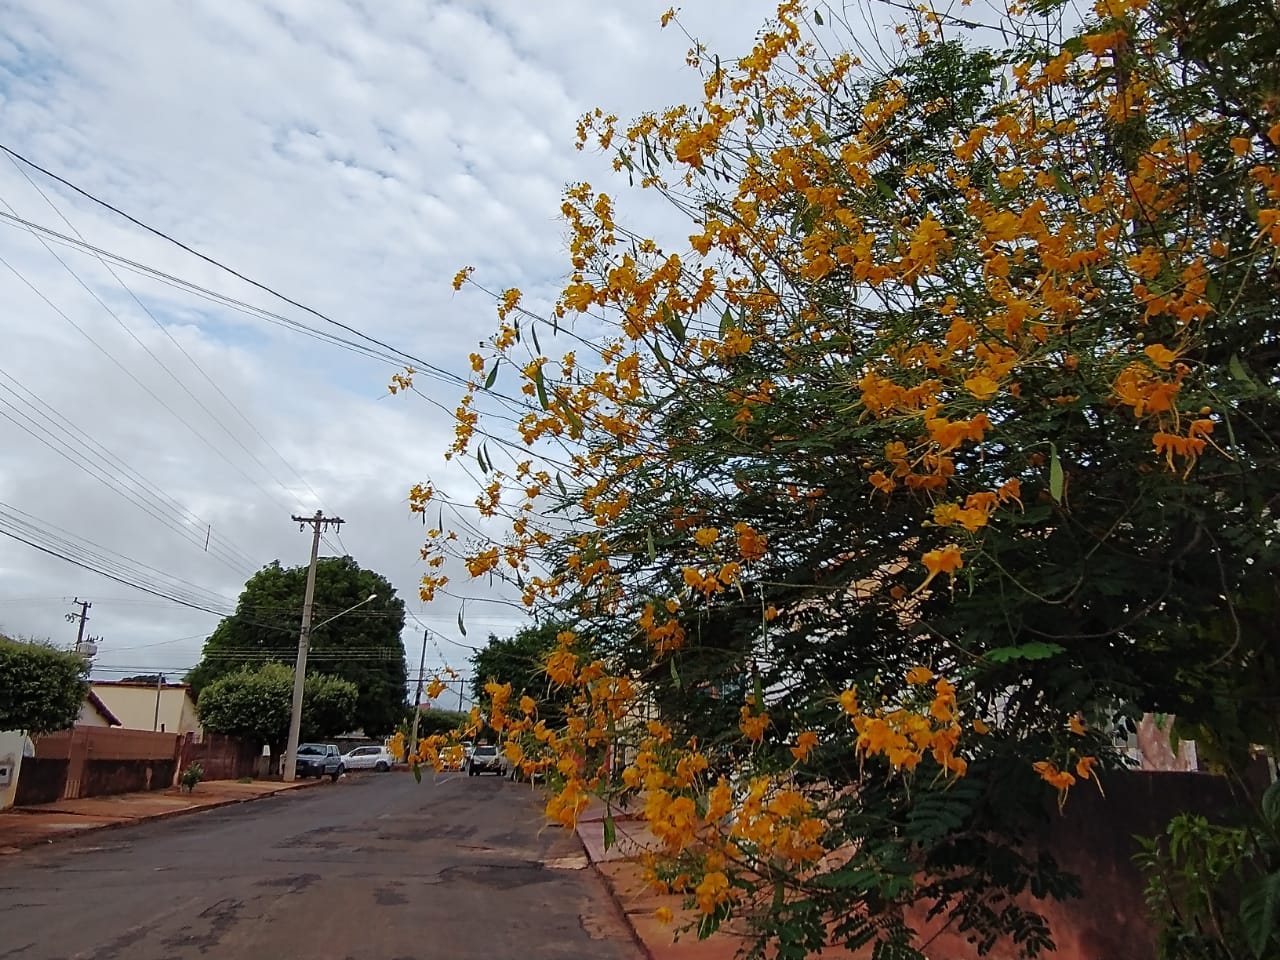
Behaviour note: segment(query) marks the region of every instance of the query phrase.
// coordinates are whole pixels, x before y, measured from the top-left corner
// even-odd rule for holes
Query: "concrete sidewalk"
[[[208,781],[200,783],[191,795],[178,788],[71,800],[14,809],[0,814],[0,855],[15,852],[25,848],[92,831],[187,814],[276,795],[285,791],[318,785],[322,780],[307,780],[290,783],[267,781]]]

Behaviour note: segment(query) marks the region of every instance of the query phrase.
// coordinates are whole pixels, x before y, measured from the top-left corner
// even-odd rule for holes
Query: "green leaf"
[[[1064,473],[1056,446],[1050,442],[1049,493],[1056,502],[1061,503],[1064,490]]]
[[[541,364],[538,364],[535,368],[534,381],[539,401],[543,409],[549,409],[549,404]]]
[[[669,362],[663,352],[657,339],[656,338],[653,347],[655,356],[666,374],[670,377],[674,377],[674,372]]]
[[[536,333],[536,324],[531,323],[529,327],[530,335],[531,335],[536,353],[540,355],[542,353]]]
[[[669,661],[670,667],[670,674],[677,688],[681,687],[681,682],[679,674],[676,667],[675,658]]]
[[[491,389],[496,381],[499,369],[499,363],[495,360],[494,365],[486,377],[484,384],[484,389]]]
[[[420,764],[415,761],[412,766],[412,772],[416,782],[420,784],[422,779],[422,774]]]
[[[673,312],[669,305],[664,301],[661,306],[661,312],[664,323],[678,341],[682,343],[686,340],[686,329],[682,319],[677,313]]]
[[[1277,931],[1277,908],[1280,903],[1280,871],[1257,879],[1245,887],[1240,903],[1239,916],[1247,944],[1259,960],[1274,955],[1268,948],[1275,938]]]
[[[617,844],[616,825],[614,819],[611,814],[607,814],[603,821],[604,837],[604,845],[605,851]]]
[[[654,562],[656,558],[656,548],[653,533],[651,528],[646,529],[646,546],[648,558],[650,562]]]
[[[467,633],[464,623],[463,615],[465,607],[465,604],[460,607],[457,616],[457,623],[460,633],[465,637]]]
[[[563,497],[567,497],[567,489],[559,472],[556,473],[556,481],[559,491]]]
[[[1228,362],[1228,371],[1233,378],[1252,387],[1257,388],[1257,384],[1244,366],[1238,355],[1233,353]]]
[[[756,711],[763,711],[764,707],[764,700],[761,680],[758,673],[754,676],[753,694]]]
[[[985,658],[991,662],[1002,663],[1017,660],[1037,660],[1046,659],[1063,652],[1065,648],[1057,644],[1037,641],[1023,645],[998,648],[985,653]]]
[[[819,11],[815,10],[813,15],[815,24],[820,26],[824,24],[824,21]]]
[[[719,334],[722,339],[728,331],[733,325],[733,318],[729,307],[727,305],[722,314],[719,327]]]
[[[1264,818],[1273,829],[1280,829],[1280,779],[1270,785],[1263,795],[1261,803],[1261,807]]]

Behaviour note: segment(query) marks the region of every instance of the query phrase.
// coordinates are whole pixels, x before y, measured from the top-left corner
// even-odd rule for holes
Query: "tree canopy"
[[[232,735],[271,747],[273,754],[280,755],[288,738],[294,676],[293,668],[277,663],[267,663],[257,667],[242,666],[207,684],[198,696],[197,709],[202,726],[210,732]],[[325,738],[348,732],[352,729],[358,705],[358,689],[353,682],[334,676],[308,673],[304,685],[301,736],[304,741]]]
[[[389,735],[404,714],[406,674],[402,636],[405,606],[385,576],[362,568],[350,557],[320,559],[317,565],[313,623],[319,625],[328,618],[360,603],[373,593],[377,598],[327,624],[312,629],[309,645],[308,668],[352,681],[360,694],[352,726],[373,737]],[[273,661],[291,665],[295,662],[307,571],[305,566],[284,568],[277,561],[255,574],[246,584],[233,615],[221,621],[205,644],[201,660],[187,678],[197,696],[207,684],[244,666]]]
[[[86,680],[88,669],[85,658],[39,643],[19,642],[0,635],[0,730],[22,730],[33,736],[65,729],[75,725],[88,688]]]
[[[926,904],[979,939],[1029,956],[1052,946],[1052,932],[1009,894],[1069,895],[1077,883],[1022,844],[1051,807],[1124,763],[1116,743],[1144,711],[1175,714],[1228,765],[1243,763],[1250,743],[1280,744],[1276,665],[1280,466],[1280,90],[1274,9],[1222,0],[1101,0],[1083,15],[1053,0],[1012,7],[998,29],[926,10],[904,16],[898,51],[864,49],[837,8],[786,1],[746,56],[722,57],[695,43],[688,60],[704,77],[704,99],[624,122],[600,109],[582,118],[579,146],[605,149],[628,182],[658,194],[689,222],[676,246],[628,230],[611,195],[582,182],[565,193],[571,276],[550,310],[535,314],[516,289],[497,293],[499,331],[474,357],[450,455],[474,455],[485,476],[478,512],[511,521],[492,541],[431,530],[424,600],[448,583],[443,561],[457,556],[473,578],[507,578],[541,619],[563,625],[543,663],[551,689],[573,696],[565,724],[540,736],[565,759],[548,813],[571,824],[594,793],[614,803],[642,790],[649,826],[664,846],[650,879],[687,896],[703,934],[740,912],[785,956],[804,956],[831,941],[918,957],[904,907]],[[489,689],[495,727],[530,728],[532,712],[509,710],[511,689]],[[616,779],[601,758],[600,744],[635,745]],[[412,488],[411,506],[425,513],[437,491],[427,482]]]

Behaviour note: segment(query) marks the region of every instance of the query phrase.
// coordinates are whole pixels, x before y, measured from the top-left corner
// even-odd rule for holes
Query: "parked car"
[[[348,770],[371,769],[381,772],[389,771],[396,761],[390,752],[383,746],[361,746],[352,749],[342,757],[343,766]]]
[[[495,745],[488,744],[479,744],[474,749],[467,762],[467,771],[469,776],[477,776],[481,773],[487,772],[502,775],[503,771],[502,760]]]
[[[299,778],[328,776],[335,782],[346,770],[337,746],[332,744],[305,743],[298,747],[296,758],[295,776]]]

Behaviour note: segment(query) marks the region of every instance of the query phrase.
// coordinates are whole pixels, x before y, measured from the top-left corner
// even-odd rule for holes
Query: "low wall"
[[[1054,812],[1034,847],[1047,850],[1064,870],[1080,878],[1082,898],[1059,902],[1019,898],[1020,904],[1046,917],[1056,945],[1053,960],[1155,960],[1154,935],[1142,895],[1143,877],[1131,858],[1140,850],[1134,836],[1150,837],[1164,832],[1170,819],[1184,812],[1218,817],[1236,805],[1226,778],[1200,773],[1125,771],[1104,775],[1105,798],[1091,783],[1074,786],[1062,813]],[[957,960],[969,960],[978,956],[962,936],[944,931],[932,942],[931,955]],[[987,960],[1005,960],[1004,947],[996,947]],[[935,932],[938,925],[917,921],[917,930]]]
[[[24,757],[20,768],[14,804],[21,806],[54,802],[63,798],[66,781],[68,763],[66,759],[56,759],[33,757]]]
[[[178,773],[197,761],[203,769],[204,780],[231,780],[257,776],[262,751],[254,744],[231,736],[215,734],[207,734],[197,743],[193,734],[188,734],[180,741],[177,767]]]
[[[80,797],[102,796],[141,791],[165,789],[173,785],[177,764],[171,755],[164,759],[129,760],[119,759],[91,759],[86,762],[80,784]]]
[[[19,776],[17,804],[35,804],[136,791],[166,789],[173,784],[180,743],[177,735],[113,728],[80,726],[40,737],[35,741],[35,755],[24,760]]]

